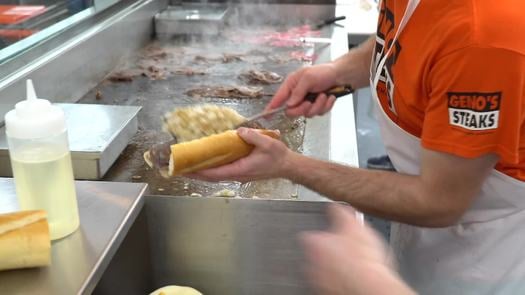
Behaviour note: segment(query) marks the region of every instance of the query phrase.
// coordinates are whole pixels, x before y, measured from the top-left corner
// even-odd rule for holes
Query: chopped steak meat
[[[186,92],[187,95],[195,98],[202,97],[207,97],[230,98],[260,98],[263,94],[263,90],[261,87],[241,86],[202,86],[202,87],[191,89]]]
[[[283,77],[276,73],[264,70],[250,70],[247,72],[243,73],[238,77],[246,81],[251,84],[273,84],[277,83],[282,82],[283,78]]]
[[[149,79],[154,80],[162,80],[166,79],[167,73],[166,69],[161,68],[154,65],[149,65],[151,66],[147,66],[147,68],[143,69],[142,76],[148,77]]]
[[[137,76],[137,74],[133,72],[129,71],[121,71],[111,74],[107,79],[113,82],[130,82],[134,79],[133,78]]]
[[[145,58],[160,59],[164,59],[168,57],[169,56],[165,49],[162,48],[154,45],[153,45],[146,47],[143,51],[142,56]]]
[[[211,59],[209,58],[201,55],[197,55],[194,57],[194,61],[197,62],[207,62]]]
[[[96,90],[95,99],[97,100],[101,100],[103,98],[102,93],[99,89]]]

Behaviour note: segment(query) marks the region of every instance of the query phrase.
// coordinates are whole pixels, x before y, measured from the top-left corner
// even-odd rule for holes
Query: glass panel
[[[0,49],[8,46],[28,37],[49,27],[91,6],[93,0],[2,0],[0,7]]]
[[[121,0],[0,0],[0,63],[4,62],[8,59],[14,57],[35,45],[57,34]]]

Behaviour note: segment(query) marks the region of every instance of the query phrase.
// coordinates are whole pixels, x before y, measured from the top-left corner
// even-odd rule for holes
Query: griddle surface
[[[243,72],[252,69],[257,69],[273,71],[285,77],[289,73],[301,67],[303,62],[291,59],[290,55],[291,51],[306,50],[302,48],[273,48],[268,46],[241,44],[221,38],[214,40],[204,40],[197,38],[180,38],[162,42],[154,41],[135,56],[125,58],[113,73],[117,72],[135,75],[131,82],[112,82],[106,79],[82,98],[78,103],[86,103],[116,105],[135,105],[144,107],[138,116],[139,128],[138,132],[103,179],[107,181],[144,182],[149,183],[151,193],[169,195],[188,195],[195,193],[207,196],[226,188],[236,191],[238,196],[250,198],[256,196],[260,198],[293,198],[297,196],[297,185],[282,179],[252,182],[244,184],[233,182],[210,183],[177,177],[168,180],[161,177],[144,163],[143,153],[154,144],[170,140],[170,136],[162,131],[160,116],[173,108],[201,103],[211,103],[230,106],[246,117],[262,111],[279,85],[255,85],[264,87],[264,93],[269,94],[261,98],[243,99],[191,98],[184,94],[188,89],[204,85],[249,85],[237,77]],[[290,119],[283,116],[277,116],[269,122],[265,122],[265,127],[279,129],[284,142],[292,149],[301,152],[305,127],[305,119]],[[198,70],[205,70],[207,74],[189,76],[173,73],[180,69],[189,67]],[[242,61],[233,61],[225,64],[219,59],[224,54],[242,54]],[[203,56],[211,59],[206,62],[197,62],[195,56]],[[145,71],[150,77],[139,75]]]

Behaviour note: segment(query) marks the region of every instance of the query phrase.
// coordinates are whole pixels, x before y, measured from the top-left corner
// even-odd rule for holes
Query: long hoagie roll
[[[46,212],[41,210],[34,211],[24,211],[0,215],[0,270],[32,267],[45,266],[50,264],[51,250],[51,246]]]
[[[246,156],[252,151],[254,147],[245,142],[233,129],[225,132],[182,143],[171,145],[171,154],[168,171],[169,176],[173,176],[190,173],[205,169],[212,168],[227,164]],[[273,138],[279,138],[278,132],[267,130],[258,130],[256,131]]]

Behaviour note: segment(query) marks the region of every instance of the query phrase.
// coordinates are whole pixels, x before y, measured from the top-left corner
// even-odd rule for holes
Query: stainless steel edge
[[[331,121],[330,136],[330,160],[336,162],[347,165],[358,167],[359,160],[358,156],[356,126],[355,122],[354,95],[350,94],[337,100],[330,114]],[[330,48],[331,52],[331,60],[334,60],[348,52],[347,34],[345,29],[336,27],[331,38],[338,41],[333,43]]]
[[[338,99],[334,107],[330,113],[325,116],[308,119],[306,127],[305,136],[304,154],[318,159],[327,160],[351,166],[358,166],[358,158],[354,103],[353,104],[354,95],[348,95]],[[332,42],[330,46],[317,45],[316,48],[323,48],[322,50],[318,50],[320,63],[332,61],[345,54],[348,50],[348,42],[345,29],[334,26],[331,35]],[[299,192],[299,199],[310,201],[327,201],[328,199],[321,195],[304,187],[300,187]],[[325,146],[329,146],[328,150]]]
[[[114,163],[136,133],[138,129],[138,120],[137,115],[142,107],[132,107],[135,108],[131,110],[131,107],[127,107],[130,109],[128,115],[131,116],[129,120],[123,124],[121,128],[119,128],[120,132],[114,134],[114,138],[112,138],[102,153],[99,160],[98,179],[102,178]]]
[[[140,192],[138,196],[129,208],[124,218],[108,243],[108,247],[105,248],[102,254],[92,270],[86,279],[80,290],[80,294],[91,294],[110,263],[112,258],[116,252],[144,206],[145,202],[145,196],[148,191],[148,187],[146,183]]]

